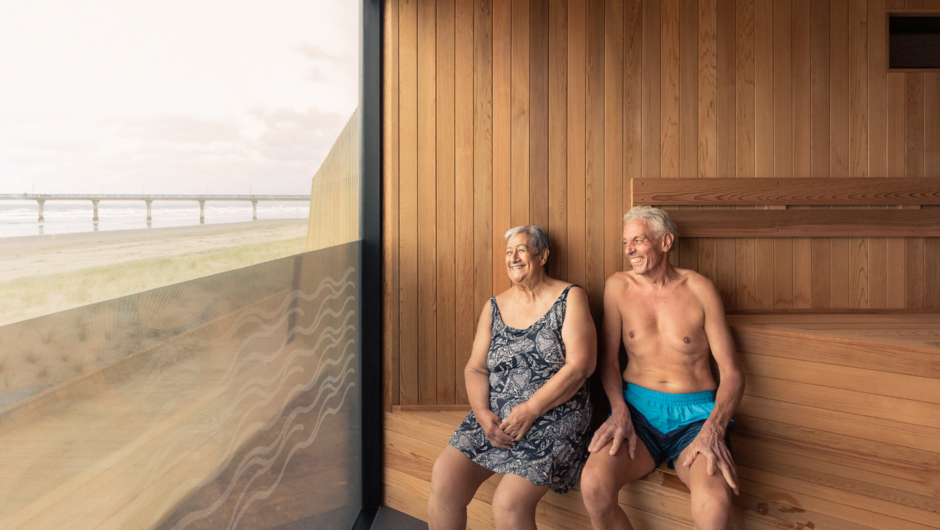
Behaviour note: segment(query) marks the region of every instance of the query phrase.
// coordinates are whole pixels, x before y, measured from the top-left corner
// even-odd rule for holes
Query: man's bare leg
[[[432,473],[431,492],[428,504],[429,527],[433,530],[465,530],[467,518],[467,507],[481,484],[494,473],[475,463],[457,449],[448,445],[435,462]]]
[[[699,454],[689,468],[681,465],[688,456],[688,446],[674,461],[678,477],[688,486],[691,492],[691,504],[694,528],[698,530],[730,530],[732,526],[733,507],[732,502],[732,490],[716,465],[712,476],[707,473],[708,464],[706,456]]]
[[[534,485],[526,479],[516,475],[506,474],[502,478],[494,494],[492,506],[496,530],[536,530],[535,517],[536,505],[549,489],[549,485],[539,486]]]
[[[591,517],[594,528],[602,530],[614,529],[619,530],[632,530],[633,528],[626,514],[619,505],[618,500],[619,491],[627,483],[640,478],[652,472],[655,467],[655,463],[645,445],[637,438],[634,458],[630,459],[626,443],[622,444],[614,457],[609,454],[612,441],[599,451],[592,453],[585,465],[581,479],[581,491],[585,505]]]

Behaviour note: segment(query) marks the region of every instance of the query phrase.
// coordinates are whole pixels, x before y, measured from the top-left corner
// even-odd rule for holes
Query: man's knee
[[[592,465],[590,460],[582,472],[581,481],[581,493],[586,507],[592,516],[596,513],[603,512],[617,504],[619,489],[610,470],[603,465]]]
[[[723,480],[719,481],[715,480],[695,487],[692,491],[691,499],[692,503],[692,514],[698,528],[730,528],[730,524],[732,512],[732,493],[730,488]]]

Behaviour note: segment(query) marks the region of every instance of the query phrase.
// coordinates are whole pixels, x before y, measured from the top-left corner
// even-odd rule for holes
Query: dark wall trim
[[[361,397],[362,411],[362,463],[363,511],[371,511],[373,515],[382,502],[382,339],[383,335],[382,260],[382,51],[383,36],[382,0],[362,0],[360,36],[360,132],[360,238],[362,242],[361,325],[362,333]]]

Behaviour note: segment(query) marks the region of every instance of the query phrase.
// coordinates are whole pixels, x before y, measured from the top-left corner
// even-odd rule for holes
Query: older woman
[[[466,528],[466,509],[479,485],[494,473],[504,473],[492,501],[496,529],[535,529],[535,507],[549,489],[564,494],[575,484],[586,456],[587,434],[591,416],[587,379],[594,370],[596,359],[596,335],[585,292],[576,286],[549,277],[546,270],[549,248],[546,232],[535,226],[520,226],[506,232],[505,268],[514,286],[489,301],[482,310],[469,362],[464,372],[471,412],[457,429],[434,465],[428,510],[431,530]]]

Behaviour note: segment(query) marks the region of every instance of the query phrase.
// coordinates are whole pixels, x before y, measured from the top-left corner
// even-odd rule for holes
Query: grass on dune
[[[264,243],[199,251],[162,258],[152,258],[129,261],[111,265],[102,265],[74,271],[19,278],[0,283],[0,323],[46,314],[77,306],[126,295],[300,253],[305,250],[305,237],[300,237]]]

